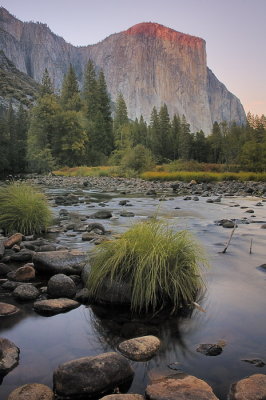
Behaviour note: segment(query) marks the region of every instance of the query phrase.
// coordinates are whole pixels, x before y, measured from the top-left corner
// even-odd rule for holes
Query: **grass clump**
[[[15,182],[4,186],[0,188],[0,227],[8,234],[15,232],[19,232],[23,234],[29,234],[38,233],[47,228],[51,220],[51,212],[44,194],[40,193],[33,187],[29,185]]]
[[[90,261],[92,266],[88,282],[88,288],[92,297],[97,300],[103,288],[103,282],[109,281],[111,286],[112,282],[125,282],[131,285],[131,309],[138,312],[152,310],[154,311],[170,305],[174,312],[181,306],[195,301],[196,295],[203,285],[202,274],[202,266],[207,263],[202,249],[188,231],[175,232],[166,225],[155,220],[150,222],[139,223],[133,226],[119,238],[113,241],[105,242],[98,246]]]

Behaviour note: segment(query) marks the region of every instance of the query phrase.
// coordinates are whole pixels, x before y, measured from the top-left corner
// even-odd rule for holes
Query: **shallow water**
[[[226,400],[231,383],[246,376],[257,373],[266,373],[266,367],[259,368],[240,360],[250,358],[266,359],[266,346],[265,342],[266,322],[265,314],[266,306],[266,273],[256,267],[266,262],[266,230],[260,228],[262,224],[254,222],[266,220],[266,202],[262,208],[254,206],[260,199],[250,198],[223,198],[221,203],[206,203],[206,198],[200,198],[199,202],[185,201],[180,196],[164,201],[153,198],[136,196],[124,197],[130,199],[131,207],[122,207],[118,205],[120,197],[87,191],[93,201],[90,205],[82,204],[78,206],[58,207],[54,209],[56,214],[62,207],[85,216],[103,208],[98,205],[99,201],[107,201],[106,209],[110,209],[117,217],[123,208],[136,214],[134,218],[119,217],[115,220],[101,221],[107,229],[117,234],[125,230],[134,222],[156,215],[165,218],[174,229],[189,229],[203,243],[209,255],[211,268],[205,272],[206,291],[200,303],[207,313],[194,309],[192,315],[187,317],[173,317],[155,326],[162,343],[159,353],[149,362],[131,362],[136,373],[129,392],[143,394],[150,378],[179,372],[169,369],[168,364],[176,363],[178,369],[202,379],[209,383],[220,400]],[[83,306],[67,313],[49,317],[41,317],[33,311],[31,304],[18,305],[22,310],[19,315],[0,320],[0,335],[14,342],[21,349],[19,365],[4,378],[0,390],[0,400],[6,400],[9,394],[15,387],[32,382],[44,383],[51,387],[53,370],[61,363],[76,358],[114,350],[121,339],[118,333],[125,322],[122,315],[113,317],[107,313],[95,313],[92,308]],[[245,217],[254,223],[238,225],[226,254],[221,254],[232,230],[214,224],[215,219],[234,218],[241,219]],[[207,357],[195,351],[199,343],[215,343],[220,340],[224,340],[226,344],[221,355],[214,357]],[[94,245],[87,242],[82,242],[80,233],[75,238],[60,234],[57,238],[61,244],[72,248],[91,249]],[[254,209],[256,217],[252,217],[239,207],[232,207],[237,203]],[[0,300],[17,304],[11,297]],[[251,239],[253,239],[252,254],[249,253]],[[49,192],[53,194],[60,193],[59,189]]]

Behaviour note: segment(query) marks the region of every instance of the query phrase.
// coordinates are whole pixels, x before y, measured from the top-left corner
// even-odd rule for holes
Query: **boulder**
[[[29,301],[37,299],[37,298],[39,295],[40,294],[38,289],[34,286],[30,284],[22,284],[18,286],[17,286],[13,292],[13,296],[17,299],[21,301]]]
[[[201,353],[207,356],[216,356],[222,353],[223,349],[219,344],[200,344],[200,345],[196,350],[196,351]]]
[[[12,391],[9,395],[7,400],[54,400],[54,394],[52,390],[47,386],[42,384],[34,383],[30,384],[27,384],[19,387]]]
[[[137,361],[143,361],[151,359],[153,357],[160,347],[160,341],[156,336],[148,335],[150,336],[145,336],[132,339],[124,341],[118,345],[119,351],[125,356],[132,360]]]
[[[67,398],[83,397],[86,398],[103,394],[118,387],[131,380],[132,380],[134,373],[128,361],[121,355],[113,352],[109,352],[95,356],[84,357],[70,361],[60,365],[54,372],[53,376],[54,388],[57,395]]]
[[[0,338],[0,377],[5,375],[11,370],[15,367],[16,367],[18,363],[20,350],[19,349],[14,343],[5,338]]]
[[[52,298],[72,298],[75,296],[76,292],[76,286],[73,280],[68,276],[64,274],[56,274],[49,279],[47,286],[47,291],[48,295]]]
[[[149,400],[213,400],[219,400],[214,394],[211,387],[204,381],[192,376],[184,374],[178,374],[175,378],[171,377],[159,380],[154,382],[147,386],[146,391],[146,395]]]
[[[33,305],[34,310],[39,313],[42,314],[47,314],[52,315],[61,313],[69,311],[76,308],[80,306],[78,302],[71,299],[65,298],[60,298],[58,299],[54,299],[42,300],[36,301]]]
[[[21,242],[23,238],[23,235],[21,233],[17,233],[11,236],[7,239],[5,240],[4,244],[5,248],[11,248],[16,244],[22,243]]]
[[[98,239],[100,236],[101,238],[101,236],[95,233],[91,232],[92,233],[88,232],[86,232],[82,234],[82,241],[90,241]]]
[[[25,262],[32,261],[33,255],[35,254],[34,251],[27,249],[22,249],[22,250],[18,252],[11,255],[11,261],[20,262]]]
[[[26,281],[33,280],[35,277],[35,269],[29,264],[27,264],[19,268],[15,271],[14,280],[17,281]]]
[[[5,246],[4,244],[5,240],[0,239],[0,260],[3,256],[5,251]]]
[[[0,302],[0,317],[10,316],[15,314],[19,312],[21,310],[15,306],[11,304]]]
[[[87,304],[90,300],[89,290],[87,288],[83,288],[77,292],[75,296],[75,300],[83,304]]]
[[[106,232],[106,231],[103,225],[99,223],[91,223],[89,224],[88,224],[86,228],[87,232],[96,231],[94,230],[99,231],[103,234],[107,233]]]
[[[3,263],[0,263],[0,276],[3,277],[1,276],[6,276],[11,270],[12,272],[12,268],[9,266]]]
[[[266,400],[266,374],[254,374],[235,383],[231,387],[229,397],[230,400]]]
[[[136,215],[132,212],[126,211],[122,211],[120,214],[120,216],[125,217],[133,217]]]
[[[42,252],[36,253],[33,258],[33,261],[35,269],[40,272],[48,275],[52,275],[62,273],[67,275],[76,274],[80,274],[86,262],[86,254],[79,251],[73,250],[71,251],[62,251]]]
[[[100,210],[90,215],[89,218],[102,219],[108,219],[112,217],[112,215],[111,211],[107,210]]]

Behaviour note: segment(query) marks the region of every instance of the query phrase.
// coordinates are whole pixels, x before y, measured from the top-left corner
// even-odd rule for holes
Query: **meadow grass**
[[[54,175],[61,176],[87,177],[98,176],[112,176],[116,174],[116,167],[110,166],[101,166],[93,167],[82,166],[78,167],[71,167],[73,168],[67,167],[61,168],[60,170],[54,171],[53,172]]]
[[[177,171],[173,172],[161,171],[148,171],[140,174],[140,178],[146,180],[169,181],[180,181],[189,182],[194,179],[197,182],[204,182],[227,181],[234,181],[232,180],[241,181],[266,181],[266,173],[244,172],[225,172],[221,173],[217,172],[206,172],[200,171],[196,172],[188,171]]]
[[[7,235],[14,232],[19,232],[23,234],[29,234],[38,233],[46,229],[51,221],[51,212],[46,199],[45,195],[39,192],[32,186],[22,183],[16,183],[16,182],[4,186],[0,188],[0,226]]]
[[[178,310],[180,306],[189,304],[194,301],[199,290],[203,287],[202,268],[207,262],[203,250],[188,231],[175,232],[165,224],[154,220],[147,222],[138,223],[134,225],[118,239],[100,244],[95,250],[90,260],[91,268],[87,286],[91,296],[97,300],[106,281],[130,284],[132,289],[131,300],[131,310],[139,312],[146,311],[150,309],[154,311],[170,305],[172,311]]]

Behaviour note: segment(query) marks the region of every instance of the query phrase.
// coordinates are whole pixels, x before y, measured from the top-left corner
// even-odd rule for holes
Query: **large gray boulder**
[[[174,378],[170,377],[156,381],[146,387],[146,397],[150,400],[214,400],[219,400],[214,394],[211,387],[204,381],[197,378],[193,376],[183,374],[179,374]]]
[[[47,386],[42,384],[34,383],[30,384],[27,384],[19,387],[12,391],[9,395],[7,400],[54,400],[54,394],[52,390]]]
[[[42,252],[36,253],[33,258],[34,268],[39,272],[49,275],[59,274],[60,273],[68,275],[76,274],[80,274],[86,262],[86,254],[79,251],[74,250],[70,251],[62,251]]]
[[[76,286],[73,280],[68,276],[64,274],[56,274],[49,279],[47,286],[47,292],[50,298],[72,298],[75,296],[76,292]]]
[[[234,383],[231,387],[229,398],[231,400],[266,400],[266,374],[255,374]]]
[[[53,376],[54,388],[56,394],[64,398],[76,398],[80,397],[89,398],[93,396],[98,396],[107,392],[129,381],[133,378],[134,373],[128,361],[122,356],[113,352],[109,352],[97,356],[85,357],[73,360],[60,365],[54,372]]]
[[[5,375],[11,370],[15,367],[16,367],[18,363],[20,350],[19,349],[14,343],[5,338],[0,338],[0,377]]]

